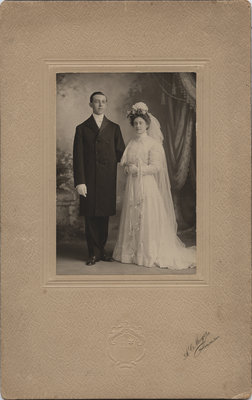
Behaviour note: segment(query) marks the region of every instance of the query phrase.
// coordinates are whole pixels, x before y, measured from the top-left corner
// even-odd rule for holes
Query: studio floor
[[[161,275],[166,274],[173,275],[194,274],[196,271],[196,267],[179,270],[173,270],[166,268],[149,268],[132,264],[123,264],[115,261],[113,262],[106,262],[100,261],[93,266],[87,266],[85,262],[88,256],[85,242],[79,240],[72,243],[62,243],[57,246],[57,275],[115,275],[119,274],[126,275],[140,275],[144,274],[151,275]],[[187,246],[195,245],[195,232],[189,231],[183,233],[180,237]],[[114,241],[109,241],[106,247],[107,254],[112,254],[114,245]]]

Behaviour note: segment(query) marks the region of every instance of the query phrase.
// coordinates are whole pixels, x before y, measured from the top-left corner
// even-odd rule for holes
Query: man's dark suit
[[[74,179],[75,186],[82,184],[86,184],[87,188],[87,197],[80,196],[80,215],[85,215],[86,237],[90,256],[94,255],[99,256],[103,253],[108,233],[108,217],[116,213],[116,188],[117,164],[120,160],[125,147],[121,132],[119,125],[112,122],[104,116],[100,130],[98,127],[93,116],[76,127],[76,131],[74,140],[73,157]]]

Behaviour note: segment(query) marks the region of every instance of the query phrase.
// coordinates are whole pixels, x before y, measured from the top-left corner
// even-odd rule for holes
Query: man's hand
[[[80,184],[76,186],[77,192],[80,193],[78,194],[83,196],[86,197],[87,195],[87,188],[86,184]]]

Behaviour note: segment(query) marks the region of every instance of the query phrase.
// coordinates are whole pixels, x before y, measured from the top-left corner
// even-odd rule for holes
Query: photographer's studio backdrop
[[[74,187],[72,160],[73,141],[76,127],[91,115],[92,110],[89,106],[89,98],[91,93],[95,91],[103,91],[108,98],[107,117],[120,125],[123,137],[126,145],[135,133],[126,118],[127,112],[133,104],[140,101],[147,104],[151,113],[159,120],[164,137],[164,143],[174,205],[178,226],[178,235],[187,246],[196,244],[196,73],[73,73],[57,74],[57,118],[56,122],[57,134],[57,274],[71,274],[74,270],[71,263],[83,261],[83,267],[87,253],[84,229],[84,217],[79,217],[79,198]],[[109,235],[107,249],[112,252],[117,235],[125,184],[125,178],[122,168],[118,165],[117,192],[117,215],[110,218]],[[64,260],[72,261],[67,264],[61,262]]]

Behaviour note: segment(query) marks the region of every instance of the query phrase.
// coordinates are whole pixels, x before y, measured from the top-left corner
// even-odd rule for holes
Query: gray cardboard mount
[[[2,396],[7,399],[80,398],[249,398],[251,385],[250,372],[251,347],[250,336],[250,104],[250,4],[246,1],[119,1],[41,2],[5,1],[1,6],[1,128],[2,164],[1,171],[2,193],[2,269],[1,273],[2,295]],[[193,71],[198,74],[197,99],[197,259],[198,271],[194,279],[126,276],[92,276],[56,276],[55,223],[56,218],[55,171],[56,130],[55,125],[55,76],[57,72],[86,72],[155,71]],[[203,335],[207,336],[207,348],[195,357],[192,350]],[[127,339],[119,345],[115,338],[118,333]],[[124,368],[125,358],[130,366]],[[185,358],[186,350],[191,354]]]

